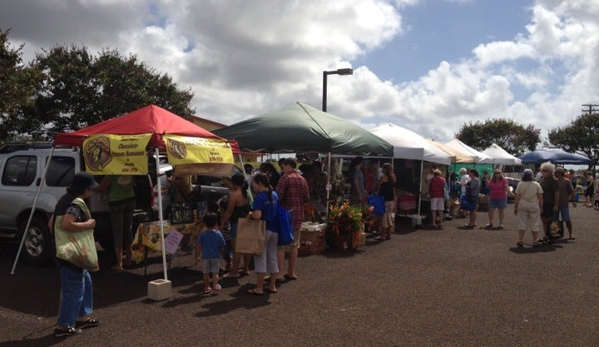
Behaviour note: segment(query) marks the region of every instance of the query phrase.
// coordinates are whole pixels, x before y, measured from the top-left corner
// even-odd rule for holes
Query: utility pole
[[[587,108],[588,109],[583,109],[582,112],[587,113],[589,116],[593,114],[593,112],[595,112],[599,111],[596,107],[598,107],[599,105],[595,104],[583,104],[582,106]],[[592,170],[593,178],[596,178],[596,165],[597,164],[593,163],[593,168]]]
[[[595,112],[599,112],[599,109],[596,107],[599,107],[599,104],[584,104],[581,106],[588,108],[586,109],[582,109],[582,112],[584,112],[590,115],[594,113]]]

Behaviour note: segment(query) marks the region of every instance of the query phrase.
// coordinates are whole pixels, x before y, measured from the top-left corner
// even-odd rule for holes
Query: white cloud
[[[249,0],[214,1],[202,0],[102,1],[80,0],[67,3],[23,0],[7,2],[0,13],[0,23],[13,28],[9,38],[14,44],[25,43],[26,60],[33,58],[33,52],[59,44],[85,45],[93,52],[107,47],[132,54],[160,72],[170,74],[182,88],[191,87],[195,95],[193,102],[198,116],[229,124],[300,101],[320,108],[322,92],[322,71],[353,66],[354,76],[328,76],[328,108],[330,112],[366,126],[392,122],[441,141],[449,140],[464,123],[496,117],[508,117],[520,122],[552,127],[566,125],[570,117],[580,114],[580,104],[599,101],[599,30],[596,19],[599,15],[599,2],[583,0],[537,0],[527,13],[531,15],[529,24],[511,40],[482,42],[472,47],[472,54],[457,61],[443,61],[419,78],[398,84],[375,75],[376,67],[357,65],[356,61],[365,61],[372,51],[383,49],[399,36],[409,33],[403,22],[404,8],[420,5],[420,0],[275,1]]]

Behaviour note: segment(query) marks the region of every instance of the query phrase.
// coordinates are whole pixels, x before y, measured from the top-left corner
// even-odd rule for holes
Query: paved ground
[[[376,242],[369,233],[366,247],[357,252],[343,253],[327,252],[323,255],[300,258],[298,273],[301,279],[281,284],[279,293],[259,297],[246,295],[246,290],[253,287],[254,276],[222,282],[224,289],[220,295],[209,297],[200,295],[202,288],[200,274],[191,257],[176,258],[170,277],[173,283],[173,297],[167,301],[155,302],[147,299],[147,282],[162,277],[161,264],[150,265],[148,277],[139,269],[119,274],[100,272],[94,275],[95,315],[103,321],[100,327],[86,330],[82,335],[62,340],[52,336],[58,306],[59,280],[57,270],[51,266],[39,268],[19,263],[16,275],[9,275],[15,253],[14,246],[0,245],[0,346],[196,346],[201,345],[226,346],[491,346],[599,346],[599,296],[598,285],[599,263],[597,259],[599,212],[582,207],[573,210],[577,240],[534,248],[517,249],[517,230],[510,203],[505,230],[460,230],[464,218],[447,222],[445,230],[414,230],[403,224],[390,241]],[[486,224],[486,214],[479,214],[478,225]]]

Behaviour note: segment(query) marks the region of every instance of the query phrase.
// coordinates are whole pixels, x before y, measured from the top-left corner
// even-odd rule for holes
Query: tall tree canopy
[[[193,95],[190,89],[181,91],[168,75],[158,73],[133,56],[125,57],[113,50],[103,50],[96,58],[84,47],[75,47],[58,46],[48,51],[42,50],[28,66],[20,68],[21,58],[20,49],[9,50],[5,32],[0,38],[0,63],[0,81],[2,85],[13,86],[15,91],[8,90],[0,91],[0,111],[3,119],[0,125],[0,135],[9,140],[14,139],[24,134],[34,139],[51,139],[56,133],[74,130],[128,113],[151,104],[162,107],[188,120],[195,112],[189,105]],[[22,95],[20,99],[11,99],[3,94],[9,93]],[[4,100],[14,100],[10,107],[5,105]],[[4,55],[10,56],[13,62],[5,62]],[[21,70],[11,75],[17,69]]]
[[[528,151],[534,150],[540,141],[540,130],[531,124],[525,127],[509,119],[496,119],[483,122],[464,124],[455,137],[466,144],[478,150],[483,150],[495,143],[512,155],[519,156]]]
[[[548,132],[548,138],[551,144],[559,147],[569,152],[582,152],[596,164],[599,162],[599,113],[592,114],[584,114],[573,120],[568,126],[555,128]]]
[[[24,124],[23,119],[23,114],[25,109],[32,107],[35,90],[32,82],[35,77],[35,71],[23,65],[22,56],[22,50],[23,46],[16,47],[12,47],[8,40],[9,31],[0,31],[0,136],[0,140],[17,136],[20,132]]]

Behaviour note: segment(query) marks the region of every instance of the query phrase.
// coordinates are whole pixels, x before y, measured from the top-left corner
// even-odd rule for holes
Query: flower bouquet
[[[328,213],[326,234],[328,247],[338,250],[354,249],[358,247],[362,244],[361,240],[364,226],[363,221],[363,214],[361,208],[357,206],[353,206],[346,202],[340,205],[331,205]]]

